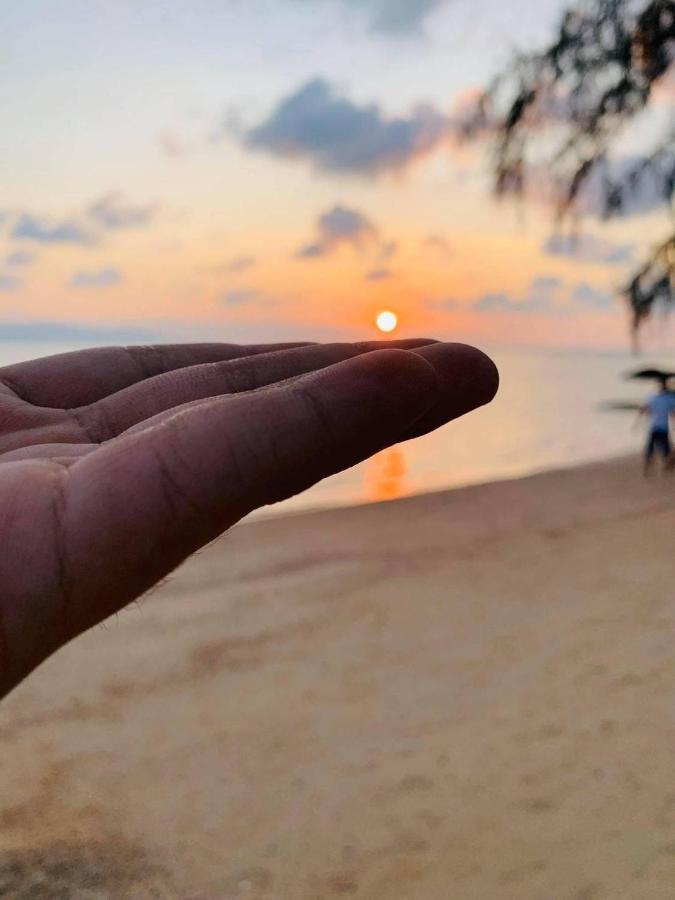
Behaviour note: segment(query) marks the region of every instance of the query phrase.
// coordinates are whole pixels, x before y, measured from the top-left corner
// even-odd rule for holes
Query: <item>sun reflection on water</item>
[[[366,466],[364,474],[364,491],[365,499],[372,501],[380,501],[393,500],[410,493],[409,474],[407,459],[404,451],[401,447],[396,446],[378,454],[370,460]]]

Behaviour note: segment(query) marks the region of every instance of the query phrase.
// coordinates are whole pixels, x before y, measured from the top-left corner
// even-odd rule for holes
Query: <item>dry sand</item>
[[[0,896],[7,898],[320,898],[577,900],[675,898],[675,483],[641,482],[636,460],[625,460],[374,506],[245,524],[191,561],[152,597],[58,654],[0,707]]]

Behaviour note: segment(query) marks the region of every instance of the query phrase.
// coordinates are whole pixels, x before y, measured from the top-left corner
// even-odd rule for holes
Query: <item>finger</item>
[[[398,349],[369,353],[287,383],[255,392],[216,399],[174,416],[159,426],[113,442],[72,466],[64,490],[63,537],[70,589],[68,605],[69,630],[73,634],[99,621],[141,594],[188,556],[256,507],[279,501],[306,488],[322,478],[349,467],[397,440],[437,400],[438,382],[432,367],[418,355]]]
[[[42,407],[63,408],[86,405],[147,378],[166,372],[190,366],[238,358],[303,345],[299,342],[286,344],[252,345],[239,345],[219,343],[142,346],[99,348],[56,355],[0,368],[0,382],[29,403]]]
[[[336,363],[384,347],[406,349],[427,345],[427,340],[414,341],[311,345],[219,362],[203,364],[169,372],[147,379],[85,407],[71,411],[93,442],[103,442],[121,434],[150,418],[156,425],[160,420],[158,416],[177,407],[209,398],[252,390],[327,367]]]
[[[91,444],[56,443],[25,446],[0,454],[0,463],[10,462],[33,459],[43,459],[74,460],[95,451],[98,447]]]
[[[422,344],[408,347],[432,364],[439,379],[439,396],[435,405],[406,433],[400,436],[401,441],[419,437],[465,413],[468,403],[473,409],[489,403],[497,392],[499,381],[499,374],[492,360],[481,351],[471,346],[460,344],[444,344],[426,339]],[[125,431],[124,434],[133,434],[162,423],[177,413],[209,402],[208,398],[194,401],[168,410],[147,419]]]
[[[471,346],[460,344],[445,344],[437,343],[420,348],[415,351],[433,366],[439,381],[439,394],[436,404],[401,438],[404,440],[419,437],[466,413],[468,408],[475,409],[490,402],[496,394],[499,386],[499,373],[493,361],[481,351]]]

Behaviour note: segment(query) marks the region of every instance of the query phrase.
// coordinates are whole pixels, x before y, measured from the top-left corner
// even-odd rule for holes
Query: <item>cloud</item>
[[[530,293],[549,295],[556,292],[562,287],[563,283],[559,277],[555,276],[538,276],[532,280],[530,288]]]
[[[316,241],[301,248],[296,255],[300,258],[315,258],[327,255],[344,244],[359,250],[372,243],[378,239],[378,230],[365,216],[356,210],[337,205],[319,217],[317,229],[318,233]]]
[[[472,305],[476,311],[481,313],[500,312],[514,312],[518,313],[551,312],[551,303],[550,298],[533,298],[529,296],[522,298],[515,298],[504,292],[486,294],[475,301]]]
[[[562,317],[590,311],[608,311],[614,306],[615,298],[610,291],[595,287],[586,282],[581,282],[567,290],[560,279],[553,277],[540,277],[533,280],[524,297],[515,297],[505,292],[487,294],[477,299],[471,304],[473,309],[480,313],[493,313],[539,314],[557,317]]]
[[[364,4],[363,0],[348,0],[354,5],[368,5],[371,9],[370,17],[371,25],[374,30],[392,34],[404,34],[419,28],[425,18],[433,11],[441,6],[445,0],[377,0]]]
[[[378,260],[381,262],[387,262],[394,258],[398,252],[398,242],[394,241],[386,241],[381,244],[379,253],[378,254]]]
[[[175,132],[168,130],[163,130],[156,137],[157,145],[162,153],[169,158],[182,158],[188,155],[190,148],[188,142]]]
[[[449,256],[452,252],[450,244],[442,235],[436,234],[429,234],[423,241],[423,245],[428,248],[436,251],[445,256]]]
[[[594,287],[586,282],[582,282],[577,285],[572,293],[572,299],[575,304],[595,310],[604,311],[613,307],[616,301],[614,295],[610,292]]]
[[[463,308],[463,304],[451,297],[437,299],[431,298],[426,300],[425,304],[430,310],[455,311]]]
[[[473,302],[472,306],[478,313],[504,312],[515,313],[531,313],[562,314],[564,310],[560,303],[561,280],[555,277],[544,276],[534,279],[524,297],[516,298],[505,292],[497,292],[484,295]]]
[[[0,273],[0,292],[4,293],[17,292],[21,286],[21,283],[19,279],[12,275]]]
[[[231,259],[224,267],[225,271],[232,273],[236,273],[249,270],[257,265],[257,259],[252,256],[239,256]]]
[[[0,268],[0,293],[12,293],[18,291],[22,286],[22,282],[16,273],[32,263],[34,255],[25,251],[15,251],[7,255],[2,263],[3,268]]]
[[[243,133],[244,145],[284,158],[310,161],[318,170],[366,175],[401,172],[418,158],[431,152],[448,134],[451,124],[448,119],[430,106],[420,106],[407,117],[387,118],[378,105],[361,106],[337,94],[333,86],[323,79],[318,78],[308,82],[295,92],[282,100],[268,118],[256,127]]]
[[[145,227],[150,224],[155,217],[158,210],[156,205],[152,204],[142,206],[125,203],[123,196],[120,192],[112,191],[91,203],[87,210],[88,217],[105,231],[121,230],[131,228]]]
[[[69,283],[70,288],[83,289],[89,289],[110,287],[118,284],[123,280],[119,269],[108,267],[97,270],[83,270],[75,273]]]
[[[94,344],[148,342],[156,339],[156,335],[148,330],[116,325],[93,325],[89,323],[79,323],[35,320],[22,322],[10,321],[0,321],[0,341],[57,341],[84,342]]]
[[[30,214],[25,213],[20,215],[13,228],[11,234],[12,238],[46,244],[66,244],[89,245],[94,242],[93,235],[79,224],[73,221],[50,222]]]
[[[9,268],[21,268],[32,264],[35,258],[35,255],[26,251],[16,251],[9,254],[5,257],[4,264]]]
[[[237,306],[246,305],[263,299],[260,293],[254,289],[242,289],[238,290],[234,289],[225,293],[222,298],[222,303],[229,306]]]
[[[369,26],[374,31],[397,36],[405,36],[418,33],[426,17],[433,11],[441,7],[447,0],[340,0],[345,6],[361,11],[366,15]]]
[[[52,220],[26,212],[18,214],[10,234],[13,239],[44,244],[70,244],[88,246],[95,244],[101,232],[148,226],[155,217],[159,207],[155,205],[132,205],[125,202],[122,194],[118,192],[111,192],[92,202],[86,210],[75,219]],[[27,264],[14,262],[14,265]]]
[[[369,272],[365,275],[365,280],[371,282],[377,282],[390,279],[393,275],[392,271],[388,269],[377,269]]]
[[[612,265],[623,265],[634,261],[637,248],[634,243],[615,244],[589,233],[568,236],[557,234],[552,235],[545,243],[542,248],[545,253],[553,256],[566,257],[580,263],[586,263]]]

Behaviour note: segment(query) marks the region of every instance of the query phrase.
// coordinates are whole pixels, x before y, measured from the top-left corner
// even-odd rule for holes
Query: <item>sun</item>
[[[398,327],[398,316],[393,312],[389,310],[383,310],[377,314],[375,322],[377,329],[384,333],[391,333]]]

